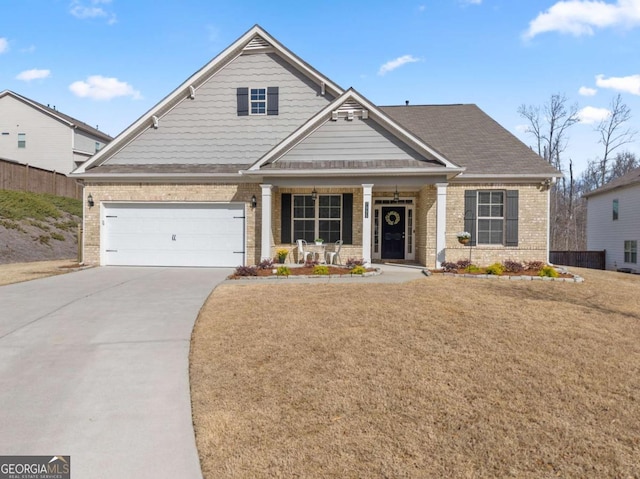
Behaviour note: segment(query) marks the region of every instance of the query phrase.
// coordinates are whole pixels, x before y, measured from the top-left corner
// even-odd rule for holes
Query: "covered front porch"
[[[312,244],[318,237],[323,240],[328,251],[332,251],[337,240],[343,242],[340,248],[340,259],[343,264],[348,258],[362,259],[368,265],[375,261],[401,261],[412,262],[430,267],[439,267],[445,256],[445,247],[447,184],[445,176],[427,177],[365,178],[366,182],[356,184],[351,180],[347,181],[308,179],[301,178],[275,181],[261,184],[261,197],[257,206],[261,224],[260,259],[274,258],[278,250],[284,249],[288,251],[287,262],[299,262],[296,240],[303,240]]]

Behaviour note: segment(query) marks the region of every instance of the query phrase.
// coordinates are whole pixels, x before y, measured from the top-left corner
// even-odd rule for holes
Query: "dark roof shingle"
[[[465,174],[510,174],[559,175],[558,171],[474,104],[456,104],[452,105],[430,105],[384,106],[379,108],[386,114],[405,128],[442,153],[450,161],[466,168]]]
[[[586,197],[588,197],[596,195],[620,188],[636,184],[640,184],[640,167],[630,171],[624,175],[611,181],[605,185],[599,188],[584,195]]]

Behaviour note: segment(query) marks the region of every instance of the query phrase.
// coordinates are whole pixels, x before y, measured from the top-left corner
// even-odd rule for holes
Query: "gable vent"
[[[260,36],[256,35],[243,49],[243,51],[248,51],[262,49],[271,47],[270,43],[269,43],[264,39]]]
[[[348,120],[352,120],[356,117],[360,117],[367,120],[369,111],[363,108],[363,106],[354,99],[348,99],[335,110],[332,113],[331,119],[335,121],[339,118],[345,118]]]

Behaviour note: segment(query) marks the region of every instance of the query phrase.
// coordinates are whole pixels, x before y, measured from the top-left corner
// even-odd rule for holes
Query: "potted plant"
[[[466,245],[470,242],[471,238],[471,234],[469,232],[463,231],[465,232],[460,232],[456,234],[458,240],[460,244]]]
[[[324,240],[321,238],[316,238],[315,240],[315,244],[318,245],[322,245]]]
[[[280,248],[276,250],[276,254],[278,261],[278,263],[283,264],[284,264],[285,261],[289,251],[285,248]]]

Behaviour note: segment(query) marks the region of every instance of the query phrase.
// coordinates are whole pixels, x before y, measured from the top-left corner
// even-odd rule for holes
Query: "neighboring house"
[[[587,199],[587,250],[606,250],[606,270],[625,269],[633,272],[640,273],[640,268],[638,264],[638,245],[640,241],[640,168],[637,168],[599,188],[585,195]]]
[[[85,181],[84,256],[86,263],[113,265],[232,266],[257,263],[261,258],[274,257],[277,248],[290,248],[295,259],[295,240],[322,237],[328,244],[343,239],[342,258],[357,257],[367,260],[406,260],[431,267],[469,257],[469,248],[458,243],[456,233],[465,229],[472,234],[473,261],[481,265],[506,259],[547,261],[549,185],[561,174],[474,105],[410,106],[377,107],[355,90],[341,88],[288,50],[259,26],[254,27],[181,85],[71,175]]]
[[[0,92],[0,157],[8,158],[19,163],[65,174],[69,173],[110,142],[112,138],[108,135],[52,108],[29,99],[11,91],[7,90]]]

